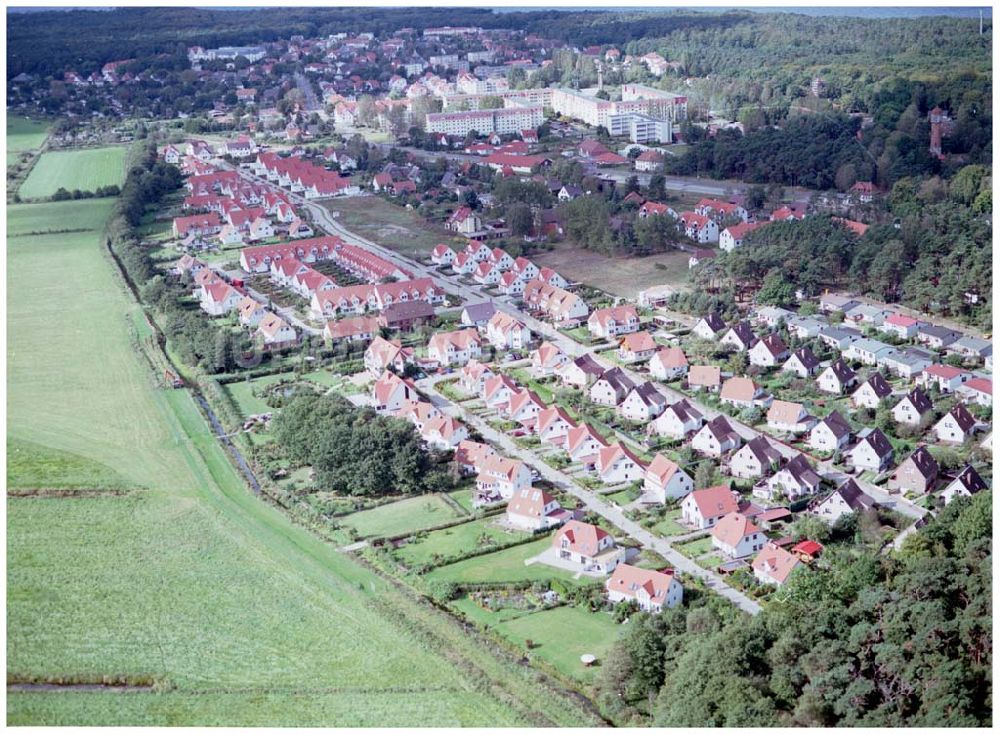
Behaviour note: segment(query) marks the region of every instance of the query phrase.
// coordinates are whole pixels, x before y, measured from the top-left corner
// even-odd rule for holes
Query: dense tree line
[[[780,598],[755,617],[737,616],[709,598],[697,597],[688,605],[652,617],[640,613],[608,656],[598,684],[602,702],[625,722],[677,727],[820,726],[990,726],[991,720],[992,610],[991,491],[951,502],[930,524],[907,539],[901,550],[890,555],[829,544],[824,560],[813,569],[795,571]],[[833,530],[843,541],[860,532],[864,518],[850,515]]]
[[[405,420],[377,414],[369,408],[358,408],[339,395],[297,395],[273,420],[276,441],[294,464],[311,466],[316,474],[316,487],[347,495],[382,495],[400,493],[419,493],[439,489],[444,481],[441,473],[431,471],[431,460],[412,424]]]
[[[928,313],[950,316],[986,326],[991,322],[992,266],[992,229],[984,215],[991,209],[991,177],[987,168],[978,165],[963,168],[949,183],[939,178],[899,180],[890,193],[887,206],[895,222],[871,226],[860,238],[834,219],[820,216],[772,224],[749,233],[742,247],[719,256],[696,269],[694,280],[700,286],[757,292],[758,302],[784,305],[793,304],[795,291],[800,289],[807,295],[817,295],[825,286],[846,286],[883,301],[900,303]]]

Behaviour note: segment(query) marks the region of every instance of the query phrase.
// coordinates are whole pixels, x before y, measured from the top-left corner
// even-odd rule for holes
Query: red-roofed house
[[[558,531],[553,535],[552,546],[560,561],[578,566],[582,571],[600,574],[607,574],[613,571],[624,558],[624,550],[616,547],[614,539],[607,531],[594,525],[571,519]]]
[[[738,511],[738,503],[727,485],[719,485],[711,487],[692,491],[684,499],[681,504],[682,512],[682,519],[684,523],[699,529],[711,528],[727,514]]]
[[[609,602],[631,601],[636,603],[640,609],[654,614],[660,612],[664,607],[671,608],[681,604],[683,597],[683,588],[676,578],[672,569],[661,572],[643,569],[622,563],[616,567],[612,576],[606,583]]]
[[[712,547],[718,549],[730,558],[742,558],[760,551],[764,546],[767,537],[749,518],[738,512],[730,512],[718,521],[712,529]]]

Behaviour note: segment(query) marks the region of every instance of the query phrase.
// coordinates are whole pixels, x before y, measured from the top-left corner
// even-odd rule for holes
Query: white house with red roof
[[[511,395],[519,389],[518,384],[506,375],[497,375],[487,378],[483,383],[483,389],[481,397],[488,408],[499,411],[505,410],[509,403]]]
[[[646,469],[643,483],[644,496],[659,503],[665,503],[668,498],[675,499],[684,497],[693,490],[693,480],[677,463],[667,458],[662,453],[657,453]]]
[[[662,347],[650,359],[648,365],[650,374],[655,378],[665,381],[672,381],[687,375],[689,364],[684,351],[680,347]]]
[[[463,390],[467,393],[478,396],[483,395],[485,383],[487,379],[494,377],[494,373],[489,366],[474,359],[468,362],[460,371],[459,384]]]
[[[738,503],[732,492],[726,484],[692,491],[683,498],[681,505],[683,523],[698,529],[711,528],[726,515],[739,510]]]
[[[569,358],[558,346],[551,342],[544,340],[537,349],[532,351],[530,355],[531,363],[531,370],[534,375],[540,377],[554,376],[558,370],[569,362]]]
[[[255,338],[267,350],[280,350],[297,344],[298,337],[293,327],[280,317],[268,311],[261,319],[255,333]]]
[[[723,201],[715,199],[703,198],[697,204],[693,210],[698,214],[707,216],[719,222],[726,218],[739,217],[744,223],[749,219],[749,215],[746,209],[742,206],[736,203]]]
[[[747,235],[757,229],[767,224],[767,222],[757,222],[751,223],[743,222],[738,224],[727,227],[720,232],[719,239],[719,245],[722,250],[729,252],[737,248],[742,246]]]
[[[734,559],[746,557],[756,553],[764,547],[767,537],[748,517],[736,511],[728,513],[715,524],[711,532],[713,548],[717,549],[730,558]]]
[[[512,393],[509,399],[508,404],[504,412],[509,420],[531,428],[535,426],[539,413],[546,409],[546,406],[536,393],[527,388],[523,388]]]
[[[683,599],[683,589],[672,570],[658,571],[643,569],[621,562],[615,569],[611,577],[605,584],[609,601],[615,603],[622,601],[635,602],[641,610],[654,614],[658,613],[664,608],[672,608],[680,605]]]
[[[482,339],[477,329],[472,328],[447,332],[437,332],[429,339],[427,354],[429,358],[444,366],[463,365],[474,359],[479,359],[482,355]]]
[[[758,367],[771,368],[780,366],[791,354],[778,333],[771,333],[760,339],[750,347],[748,354],[750,364]]]
[[[624,558],[624,549],[617,548],[614,538],[605,530],[597,526],[577,520],[569,520],[552,536],[552,549],[561,563],[574,565],[583,572],[602,575],[612,572]]]
[[[621,306],[602,308],[591,313],[587,322],[591,335],[596,338],[607,338],[624,334],[637,332],[639,328],[639,317],[635,306],[629,305],[621,305]]]
[[[524,349],[531,340],[531,333],[526,325],[514,317],[504,312],[497,311],[487,324],[486,333],[487,340],[494,346],[500,349]]]
[[[535,431],[541,442],[564,448],[567,434],[576,424],[565,409],[557,405],[552,405],[539,412],[535,426]]]
[[[237,307],[244,294],[224,281],[218,280],[201,286],[200,305],[204,311],[213,316],[220,316],[228,313]]]
[[[514,492],[508,503],[506,513],[506,521],[510,525],[523,530],[535,532],[560,525],[571,515],[564,510],[554,496],[541,489],[529,486],[520,488]]]
[[[578,425],[570,428],[566,436],[565,448],[572,461],[584,464],[588,469],[596,465],[599,451],[603,448],[608,446],[607,442],[601,434],[589,424],[582,422]]]
[[[441,450],[453,449],[461,442],[467,439],[469,434],[465,425],[451,417],[441,416],[428,421],[420,432],[422,437],[429,447]]]
[[[992,384],[991,380],[981,377],[975,377],[969,379],[959,386],[956,392],[963,400],[970,401],[989,408],[992,404]]]
[[[403,347],[399,340],[387,340],[378,335],[368,347],[364,354],[364,363],[367,370],[375,375],[381,375],[389,366],[401,374],[404,370],[406,365],[414,362],[414,352],[412,348]]]
[[[719,229],[716,221],[708,217],[692,212],[686,211],[680,213],[678,218],[685,234],[694,241],[704,244],[719,241]]]
[[[438,244],[433,249],[431,255],[431,261],[436,265],[451,265],[454,261],[457,254],[451,247],[446,244]]]
[[[793,571],[804,563],[797,556],[772,543],[766,543],[754,559],[751,565],[755,578],[762,583],[774,585],[779,587],[786,582]]]
[[[635,454],[619,441],[599,450],[596,466],[596,471],[602,482],[611,485],[644,479],[646,466]]]
[[[942,393],[948,393],[956,391],[961,384],[972,378],[973,374],[966,370],[949,365],[941,364],[934,364],[925,368],[915,382],[922,387],[929,388],[935,384]]]
[[[902,339],[909,339],[915,337],[918,329],[919,323],[917,319],[902,314],[894,313],[886,317],[882,324],[877,327],[879,331],[894,334]]]

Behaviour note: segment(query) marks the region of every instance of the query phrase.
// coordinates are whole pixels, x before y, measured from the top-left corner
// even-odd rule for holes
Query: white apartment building
[[[442,133],[455,136],[464,136],[473,130],[481,134],[497,133],[502,135],[519,133],[524,130],[538,128],[544,121],[543,109],[539,106],[517,106],[508,108],[489,110],[473,110],[461,112],[441,113],[429,113],[426,117],[426,130],[430,133]]]

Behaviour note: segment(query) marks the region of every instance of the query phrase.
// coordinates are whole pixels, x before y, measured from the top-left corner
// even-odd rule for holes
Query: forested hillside
[[[634,621],[602,670],[601,689],[604,702],[635,722],[674,727],[729,726],[889,726],[898,727],[989,726],[991,722],[992,612],[991,492],[953,502],[927,526],[907,539],[900,551],[885,556],[870,550],[831,556],[812,574],[792,575],[784,601],[771,604],[757,618],[733,617],[703,601]],[[853,517],[832,530],[839,536],[863,535],[862,519]]]

